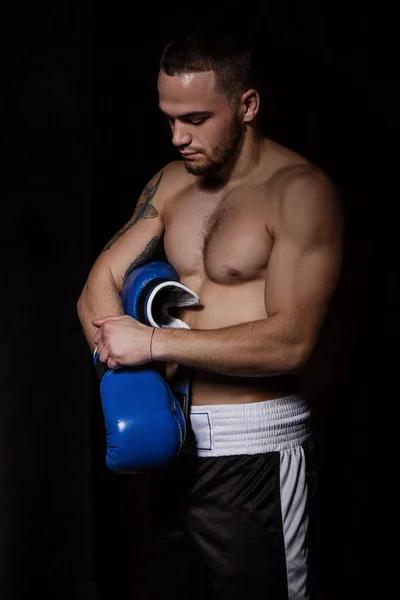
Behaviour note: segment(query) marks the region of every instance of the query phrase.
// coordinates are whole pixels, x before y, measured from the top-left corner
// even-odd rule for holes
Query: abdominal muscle
[[[192,329],[215,329],[267,318],[264,301],[265,279],[237,284],[223,285],[208,282],[200,286],[189,280],[181,282],[198,292],[201,299],[201,307],[184,309],[179,313],[179,317]],[[202,370],[196,369],[192,380],[191,395],[191,405],[235,404],[257,402],[269,400],[298,393],[300,385],[298,376],[291,374],[266,377],[247,377],[229,376]],[[178,365],[169,363],[167,367],[167,379],[173,378]],[[231,352],[236,352],[234,346]]]

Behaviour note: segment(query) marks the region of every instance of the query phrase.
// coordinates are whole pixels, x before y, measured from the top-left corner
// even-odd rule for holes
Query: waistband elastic
[[[200,456],[216,456],[246,454],[258,454],[267,452],[285,450],[297,447],[307,440],[311,436],[310,423],[310,410],[305,396],[298,394],[276,399],[258,402],[238,404],[200,405],[191,406],[190,413],[190,431],[183,451]]]

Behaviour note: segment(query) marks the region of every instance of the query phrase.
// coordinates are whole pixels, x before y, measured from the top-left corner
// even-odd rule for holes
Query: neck
[[[246,128],[245,133],[235,155],[225,166],[220,169],[215,177],[215,183],[219,186],[223,186],[228,183],[237,183],[249,176],[252,171],[259,165],[262,154],[265,147],[266,141],[258,132],[254,127],[250,126]]]

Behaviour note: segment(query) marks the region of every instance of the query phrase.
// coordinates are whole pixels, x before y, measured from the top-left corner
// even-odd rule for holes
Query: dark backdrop
[[[36,591],[42,599],[140,598],[146,493],[146,476],[120,477],[106,470],[104,463],[104,435],[97,384],[76,314],[76,302],[93,259],[111,236],[130,216],[143,185],[164,163],[176,158],[166,125],[158,115],[156,88],[157,63],[163,45],[174,29],[189,25],[206,6],[141,7],[141,16],[118,4],[96,9],[87,2],[60,1],[14,3],[1,9],[1,137],[3,150],[1,183],[0,458],[0,600],[23,600]],[[265,45],[265,76],[272,94],[265,123],[270,136],[307,156],[332,175],[342,193],[346,219],[346,249],[343,273],[332,313],[310,367],[310,398],[313,405],[321,494],[321,598],[386,598],[391,572],[389,543],[394,525],[392,476],[386,474],[396,437],[389,433],[398,394],[395,382],[399,285],[397,265],[397,140],[399,128],[394,18],[382,4],[371,15],[353,5],[289,1],[247,5]],[[232,3],[226,3],[226,16],[233,17]]]

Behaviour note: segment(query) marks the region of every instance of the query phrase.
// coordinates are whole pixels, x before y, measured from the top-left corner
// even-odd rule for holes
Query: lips
[[[199,153],[197,152],[193,152],[189,153],[181,153],[182,156],[186,158],[193,156]]]

